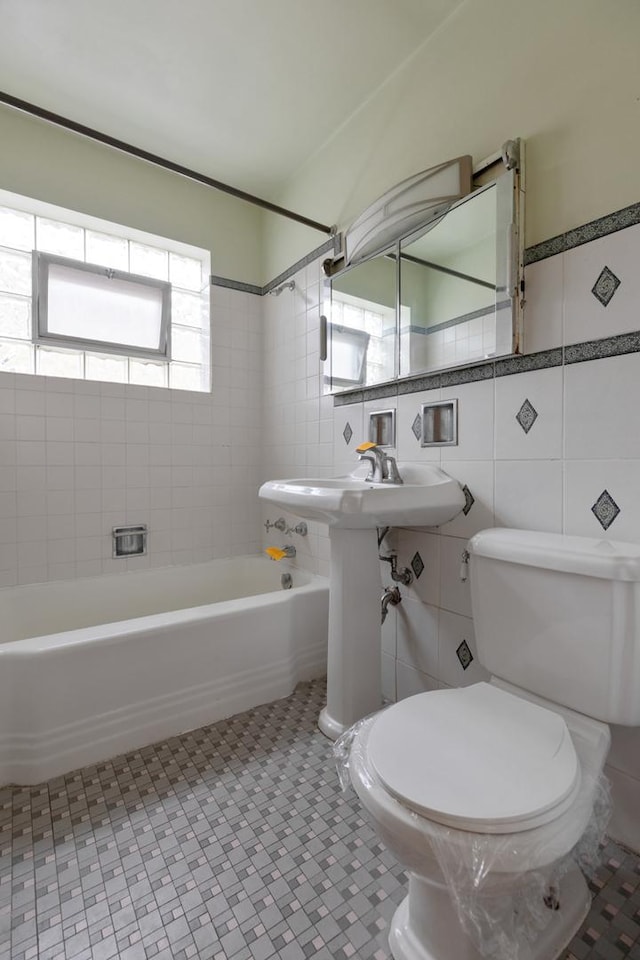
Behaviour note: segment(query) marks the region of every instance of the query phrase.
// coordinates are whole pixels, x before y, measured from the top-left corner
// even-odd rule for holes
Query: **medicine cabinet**
[[[323,319],[326,348],[324,379],[327,393],[383,383],[448,368],[482,362],[521,350],[523,224],[522,220],[523,162],[521,141],[508,141],[501,153],[482,163],[472,174],[470,158],[456,158],[456,183],[425,203],[407,201],[407,181],[376,201],[346,233],[343,255],[325,262]],[[462,160],[469,162],[460,174]]]

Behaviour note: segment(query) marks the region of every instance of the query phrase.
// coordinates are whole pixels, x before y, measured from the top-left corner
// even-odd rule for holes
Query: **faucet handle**
[[[281,532],[286,532],[287,526],[286,522],[284,517],[279,517],[275,522],[271,522],[268,518],[264,525],[264,526],[268,532],[272,527]]]
[[[385,459],[385,481],[389,483],[400,484],[404,484],[398,469],[396,459],[392,456],[387,455]]]

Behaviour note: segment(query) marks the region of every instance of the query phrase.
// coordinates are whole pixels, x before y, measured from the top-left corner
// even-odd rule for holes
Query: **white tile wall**
[[[530,459],[535,460],[562,458],[562,415],[563,367],[555,367],[515,375],[497,378],[495,382],[495,406],[496,412],[495,435],[495,452],[496,460]],[[527,400],[537,415],[526,432],[516,417]]]
[[[640,246],[640,225],[636,225],[575,248],[563,254],[563,280],[564,344],[570,344],[638,330],[637,305],[640,294],[640,275],[637,268],[637,253]],[[593,294],[592,290],[604,266],[609,268],[621,282],[608,305],[604,306]]]
[[[458,399],[458,445],[440,448],[442,460],[492,460],[494,451],[494,395],[495,391],[493,379],[442,389],[440,400]]]
[[[407,665],[435,678],[439,677],[438,660],[438,608],[412,599],[405,594],[396,611],[397,621],[397,658]]]
[[[495,516],[495,525],[559,533],[563,532],[563,466],[560,460],[505,460],[495,461],[495,495],[498,506]]]
[[[640,407],[640,383],[637,353],[568,365],[565,371],[565,419],[566,423],[565,456],[570,460],[640,458],[640,432],[633,426],[633,416]]]
[[[525,293],[526,297],[525,310],[526,322],[524,332],[524,341],[527,354],[559,347],[563,344],[563,258],[560,254],[527,266],[525,273]]]
[[[324,394],[319,356],[320,264],[319,260],[297,272],[294,278],[296,286],[293,291],[286,290],[278,297],[268,295],[262,298],[264,343],[263,364],[264,386],[261,421],[264,453],[260,481],[291,476],[332,476],[340,442],[344,448],[343,462],[346,468],[355,457],[352,451],[362,438],[362,410],[358,408],[358,422],[352,422],[353,436],[348,447],[342,436],[334,440],[333,398]],[[297,557],[293,564],[328,576],[329,544],[326,525],[310,523],[306,539],[294,534],[284,535],[272,529],[262,533],[262,547],[292,543],[296,545]],[[268,504],[260,504],[261,522],[277,520],[279,512]],[[297,524],[297,517],[284,513],[289,527]]]
[[[261,399],[261,302],[256,296],[218,288],[212,289],[213,393],[206,394],[124,385],[0,373],[0,583],[4,585],[92,575],[140,567],[192,562],[257,551],[259,510],[255,494],[260,475],[261,441],[259,414]],[[112,560],[111,527],[128,523],[145,523],[149,526],[148,553],[146,557]]]

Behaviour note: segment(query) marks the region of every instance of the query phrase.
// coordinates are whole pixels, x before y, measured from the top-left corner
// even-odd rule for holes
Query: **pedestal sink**
[[[381,654],[380,649],[381,581],[376,527],[389,526],[436,526],[454,518],[466,503],[460,485],[435,465],[401,465],[403,484],[373,483],[354,473],[345,477],[273,480],[262,485],[258,496],[304,519],[327,523],[329,527],[330,551],[330,578],[327,703],[319,718],[320,730],[334,740],[358,720],[381,706]]]

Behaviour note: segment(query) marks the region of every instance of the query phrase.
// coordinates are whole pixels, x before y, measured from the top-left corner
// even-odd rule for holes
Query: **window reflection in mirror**
[[[330,389],[345,389],[365,384],[374,384],[393,379],[395,374],[396,326],[395,316],[396,300],[396,259],[381,255],[358,265],[335,277],[331,284],[330,322],[328,326],[329,370],[325,377]]]
[[[422,235],[410,237],[400,244],[400,376],[486,359],[496,355],[496,240],[497,232],[496,183],[462,201]]]
[[[325,365],[325,390],[340,391],[487,360],[519,352],[522,334],[522,256],[521,189],[518,171],[504,169],[451,208],[438,220],[422,227],[373,258],[332,274],[326,282],[325,314],[330,318],[327,331],[328,359]],[[400,309],[396,319],[396,302]]]

